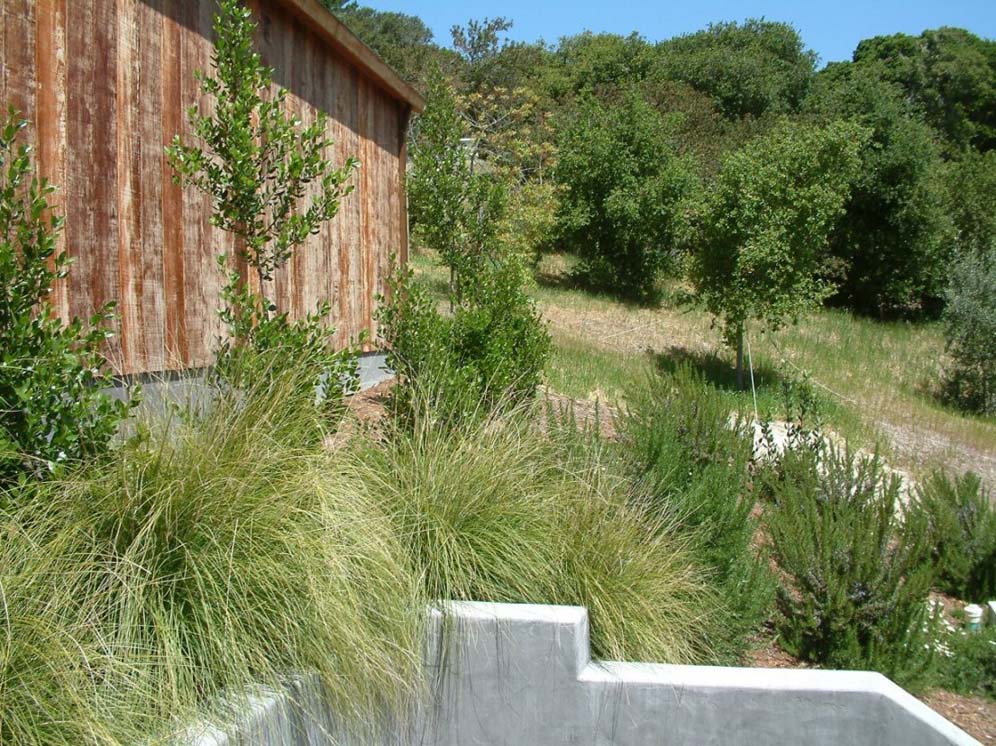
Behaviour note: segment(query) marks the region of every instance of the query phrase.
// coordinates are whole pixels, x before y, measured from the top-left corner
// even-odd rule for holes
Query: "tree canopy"
[[[832,286],[822,277],[828,255],[826,250],[830,229],[843,210],[860,165],[859,150],[870,134],[858,125],[838,121],[822,127],[806,126],[784,121],[771,131],[725,159],[715,186],[707,198],[702,216],[700,249],[694,256],[691,276],[708,309],[720,320],[727,341],[738,348],[738,381],[742,370],[742,341],[747,323],[754,318],[774,331],[831,294]]]

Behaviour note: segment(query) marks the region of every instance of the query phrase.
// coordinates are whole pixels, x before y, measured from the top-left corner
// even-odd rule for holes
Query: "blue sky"
[[[996,39],[996,0],[820,0],[753,0],[749,2],[733,2],[729,0],[680,0],[676,2],[653,2],[649,0],[623,0],[619,2],[594,2],[590,0],[469,0],[459,3],[436,0],[359,0],[364,4],[382,10],[389,10],[418,15],[433,29],[438,43],[449,44],[449,28],[473,18],[505,16],[516,23],[509,36],[515,40],[532,41],[541,38],[553,43],[561,36],[588,30],[627,34],[635,30],[653,41],[704,28],[709,22],[757,17],[789,22],[799,29],[807,46],[818,53],[823,63],[848,59],[859,40],[872,36],[900,32],[919,34],[922,30],[946,25],[963,27],[981,36]]]

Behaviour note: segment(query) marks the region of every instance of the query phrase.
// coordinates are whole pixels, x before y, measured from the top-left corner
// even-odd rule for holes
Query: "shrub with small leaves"
[[[978,632],[971,632],[960,630],[949,635],[945,642],[951,654],[943,658],[939,667],[937,681],[938,685],[947,690],[972,696],[982,696],[996,701],[996,627],[990,626]]]
[[[100,348],[112,334],[107,325],[113,317],[113,303],[104,306],[87,322],[74,317],[65,322],[55,316],[48,299],[54,282],[69,275],[70,259],[57,249],[57,238],[64,220],[52,214],[47,199],[56,187],[32,174],[31,148],[16,143],[19,135],[27,125],[12,109],[0,132],[0,484],[28,476],[44,477],[66,464],[97,456],[106,450],[120,423],[138,400],[115,400],[102,391],[113,383]]]
[[[459,109],[455,92],[438,69],[428,80],[426,109],[414,124],[412,147],[412,165],[407,185],[413,233],[416,240],[438,251],[441,261],[450,270],[450,291],[461,297],[467,284],[473,284],[477,276],[491,262],[509,258],[510,244],[503,240],[502,232],[508,209],[509,185],[498,173],[476,171],[470,147],[463,138],[465,123]]]
[[[954,262],[951,268],[943,318],[947,349],[952,361],[947,373],[946,386],[948,397],[963,408],[986,414],[996,414],[996,247],[987,253],[967,253]]]
[[[749,467],[753,451],[752,433],[744,416],[730,413],[729,401],[688,366],[679,368],[674,375],[655,377],[647,387],[627,394],[627,410],[620,420],[621,445],[624,457],[646,493],[650,509],[660,517],[675,516],[692,533],[700,561],[711,569],[713,582],[726,602],[722,622],[712,630],[711,645],[720,661],[735,662],[746,646],[749,635],[757,630],[768,617],[774,598],[774,583],[765,561],[754,544],[757,522],[752,513],[755,501],[750,482]]]
[[[776,332],[827,297],[833,288],[819,276],[827,266],[829,236],[846,203],[859,164],[858,151],[868,134],[865,129],[845,122],[834,122],[824,127],[811,127],[786,120],[726,158],[701,214],[698,251],[691,257],[690,276],[703,303],[721,324],[726,342],[737,351],[737,385],[743,388],[743,351],[745,331],[751,320],[758,320],[767,329]]]
[[[899,512],[900,486],[898,477],[888,474],[877,457],[863,457],[828,446],[819,453],[807,448],[786,451],[780,469],[767,477],[773,499],[764,513],[774,559],[783,580],[778,595],[782,639],[789,651],[805,659],[832,667],[880,671],[908,688],[922,685],[933,666],[933,652],[929,643],[932,624],[926,603],[934,575],[929,526],[918,511]]]
[[[300,320],[291,320],[288,313],[263,313],[260,305],[266,301],[238,282],[238,272],[230,271],[228,283],[222,288],[222,297],[225,304],[220,316],[230,329],[230,339],[223,342],[215,363],[214,374],[218,382],[237,391],[246,391],[282,377],[289,368],[295,371],[294,381],[313,391],[315,404],[328,421],[335,421],[342,415],[345,396],[356,391],[359,383],[357,353],[353,348],[337,349],[331,343],[332,331],[325,322],[331,309],[326,302]],[[218,264],[225,270],[226,258],[221,256]],[[251,313],[240,313],[236,310],[253,309]]]
[[[441,421],[453,423],[471,416],[515,407],[533,396],[539,383],[550,345],[550,338],[533,304],[523,289],[520,267],[512,264],[492,268],[475,276],[475,283],[466,285],[462,299],[455,299],[453,315],[442,315],[425,289],[406,271],[391,281],[392,302],[383,308],[380,315],[381,333],[388,348],[388,363],[399,375],[399,385],[393,392],[394,406],[412,415],[415,401],[423,409],[427,403],[432,415]]]
[[[979,477],[970,472],[954,480],[942,472],[936,472],[919,486],[916,497],[916,508],[922,512],[930,527],[934,558],[937,564],[938,586],[946,592],[970,601],[983,602],[996,595],[996,511]]]
[[[592,98],[584,99],[573,117],[562,129],[559,160],[555,169],[555,177],[565,190],[558,215],[559,231],[568,248],[582,259],[577,271],[586,284],[643,302],[656,300],[659,294],[658,282],[663,274],[676,271],[688,237],[687,207],[700,190],[693,161],[680,153],[671,135],[672,125],[635,91],[622,94],[621,100],[608,106]]]

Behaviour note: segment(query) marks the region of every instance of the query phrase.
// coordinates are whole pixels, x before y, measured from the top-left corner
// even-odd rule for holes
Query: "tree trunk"
[[[744,327],[742,323],[737,329],[736,365],[736,387],[741,391],[745,389],[744,372]]]
[[[264,290],[265,277],[262,269],[257,266],[257,277],[259,285],[259,293],[262,309],[263,318],[256,321],[268,321],[270,317],[269,302],[266,297]]]

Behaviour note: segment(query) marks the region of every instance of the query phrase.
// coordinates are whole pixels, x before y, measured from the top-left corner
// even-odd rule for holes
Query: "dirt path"
[[[957,442],[943,434],[919,428],[910,423],[900,424],[880,420],[876,422],[878,428],[888,439],[895,452],[906,461],[943,464],[954,472],[972,471],[979,475],[992,496],[996,500],[996,453],[969,447]]]

